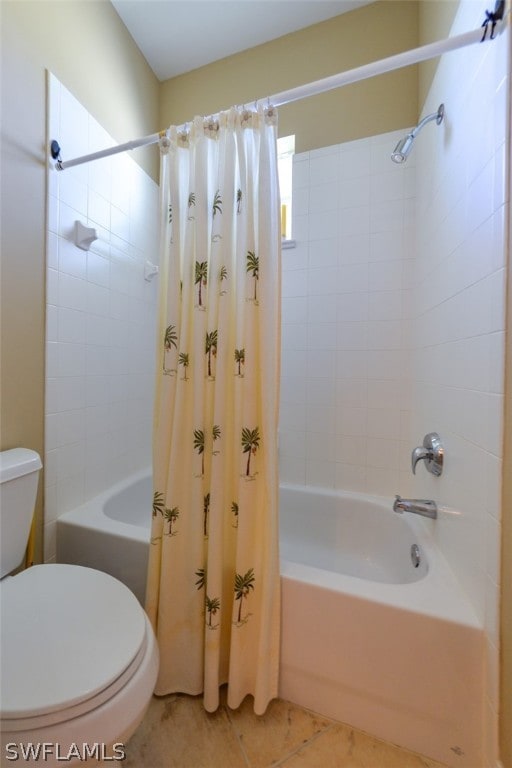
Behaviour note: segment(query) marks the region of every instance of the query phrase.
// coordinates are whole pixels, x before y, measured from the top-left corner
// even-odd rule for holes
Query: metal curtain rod
[[[372,77],[437,57],[445,53],[465,47],[478,42],[484,42],[486,38],[482,38],[482,28],[480,27],[471,31],[376,61],[335,75],[284,91],[254,102],[254,106],[265,106],[267,103],[277,107]],[[52,141],[51,152],[57,170],[64,170],[71,167],[119,153],[156,143],[165,132],[163,131],[100,151],[65,161],[60,160],[60,147],[56,141]],[[500,21],[497,25],[497,32],[501,34],[505,21]],[[178,128],[185,129],[185,124]]]

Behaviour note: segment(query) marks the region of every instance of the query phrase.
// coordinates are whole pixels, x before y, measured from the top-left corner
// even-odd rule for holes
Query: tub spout
[[[423,499],[404,499],[400,496],[396,494],[393,506],[393,511],[400,513],[403,513],[404,511],[435,519],[437,518],[437,505],[435,501]]]

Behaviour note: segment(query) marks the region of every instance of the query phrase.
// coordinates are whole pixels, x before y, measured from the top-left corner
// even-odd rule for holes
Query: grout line
[[[283,763],[298,753],[303,749],[309,748],[316,740],[339,724],[333,722],[322,730],[318,732],[282,757],[277,761],[270,764],[267,768],[278,768],[283,765]],[[311,710],[303,710],[307,712]]]
[[[231,728],[237,742],[247,768],[251,768],[251,764],[247,755],[244,747],[243,740],[238,733],[231,719],[229,709],[226,705],[222,705]]]

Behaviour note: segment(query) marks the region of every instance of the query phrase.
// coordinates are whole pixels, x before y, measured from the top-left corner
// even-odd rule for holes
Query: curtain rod
[[[482,37],[482,26],[471,31],[401,53],[331,76],[254,101],[255,107],[270,104],[277,107],[302,99],[414,64],[434,58],[445,53],[465,47],[478,42],[484,42],[487,36]],[[57,141],[51,141],[51,156],[56,161],[55,168],[60,171],[78,165],[119,153],[157,143],[165,130],[100,151],[65,161],[60,158],[61,149]],[[498,35],[504,29],[505,21],[500,21],[496,26]],[[186,128],[184,123],[179,129]],[[495,39],[495,34],[488,39]]]

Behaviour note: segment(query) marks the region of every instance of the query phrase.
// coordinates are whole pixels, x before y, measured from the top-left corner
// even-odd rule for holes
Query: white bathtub
[[[151,521],[152,483],[150,472],[147,470],[133,475],[128,481],[116,484],[107,491],[81,506],[61,516],[57,521],[57,543],[56,556],[57,562],[76,564],[96,568],[118,578],[132,590],[140,602],[144,605]]]
[[[472,768],[482,765],[483,632],[465,596],[428,534],[422,519],[392,512],[392,500],[288,485],[281,488],[280,511],[282,595],[282,636],[280,694],[283,698],[453,766]],[[62,562],[73,562],[105,570],[125,582],[143,603],[148,550],[152,491],[149,475],[142,473],[57,520],[57,559]],[[411,546],[419,547],[420,562],[417,568],[411,559]]]

